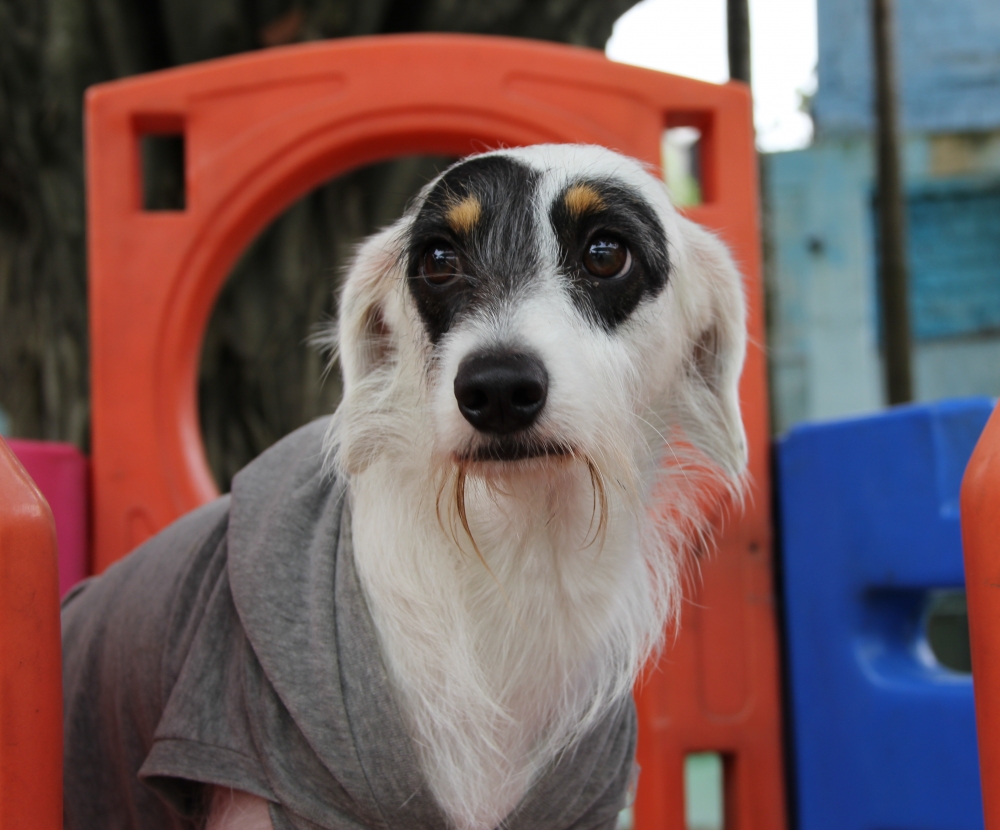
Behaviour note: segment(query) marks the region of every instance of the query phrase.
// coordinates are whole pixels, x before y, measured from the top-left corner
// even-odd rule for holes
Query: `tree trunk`
[[[86,449],[88,436],[88,377],[82,140],[82,93],[88,85],[124,76],[296,41],[404,31],[447,31],[502,34],[603,47],[613,23],[636,0],[211,0],[0,0],[0,409],[7,411],[11,435],[71,441]],[[326,359],[305,342],[311,333],[335,315],[336,278],[357,240],[398,216],[406,202],[448,160],[412,157],[357,170],[312,192],[272,223],[243,255],[221,293],[206,333],[199,380],[201,421],[210,465],[223,490],[240,467],[287,432],[336,406],[341,387],[334,371],[322,383]],[[181,183],[170,175],[169,154],[149,157],[147,172],[161,198],[169,202]]]

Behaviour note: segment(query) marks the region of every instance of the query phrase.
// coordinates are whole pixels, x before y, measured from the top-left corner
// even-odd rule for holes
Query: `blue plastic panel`
[[[971,677],[938,666],[925,642],[923,620],[930,590],[964,585],[957,497],[964,468],[994,404],[987,398],[897,408],[874,417],[798,427],[776,445],[786,646],[788,655],[793,756],[799,830],[981,830],[983,826]]]

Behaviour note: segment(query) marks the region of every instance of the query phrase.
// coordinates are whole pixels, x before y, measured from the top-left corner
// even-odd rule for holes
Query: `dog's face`
[[[612,477],[656,463],[667,442],[683,438],[729,476],[738,476],[745,463],[745,446],[738,406],[737,384],[745,349],[744,308],[739,275],[719,241],[674,211],[662,183],[634,161],[595,146],[544,145],[477,156],[459,162],[430,184],[398,224],[367,241],[348,275],[341,304],[340,345],[345,394],[339,434],[341,462],[348,472],[360,470],[393,442],[429,444],[436,460],[501,470],[562,463],[583,457]]]

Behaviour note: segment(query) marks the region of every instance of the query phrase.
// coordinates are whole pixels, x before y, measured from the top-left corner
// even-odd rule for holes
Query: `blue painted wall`
[[[902,115],[905,130],[939,132],[987,130],[1000,126],[1000,0],[900,0],[896,3],[898,24],[898,57],[902,90]],[[819,87],[812,105],[819,133],[868,131],[872,124],[872,64],[868,0],[818,0],[819,63],[818,72]]]
[[[774,426],[779,433],[800,421],[844,416],[879,409],[882,399],[877,340],[870,188],[873,164],[867,140],[858,138],[831,139],[806,150],[763,155],[769,241],[765,275],[767,289],[768,345]]]
[[[951,181],[928,183],[912,188],[908,200],[912,330],[916,339],[928,339],[1000,332],[1000,181]]]
[[[780,432],[797,423],[874,411],[883,405],[875,252],[870,0],[817,0],[819,47],[818,89],[812,103],[818,138],[808,150],[764,156],[769,256],[766,265],[772,402],[776,429]],[[1000,395],[1000,0],[897,0],[897,46],[905,140],[904,165],[910,228],[908,247],[911,276],[911,316],[914,339],[914,379],[918,401],[973,394]]]
[[[874,162],[871,141],[866,135],[821,138],[807,150],[764,156],[769,256],[766,265],[770,375],[775,430],[780,433],[796,423],[875,411],[883,406],[875,264],[875,225],[872,208]],[[916,396],[919,401],[966,395],[1000,395],[1000,161],[991,153],[961,157],[943,152],[940,137],[916,135],[907,139],[904,156],[910,218],[909,251]],[[957,161],[980,165],[979,177],[939,175],[955,166]]]

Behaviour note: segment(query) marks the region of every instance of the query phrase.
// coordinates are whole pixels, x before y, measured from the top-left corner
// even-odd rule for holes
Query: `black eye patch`
[[[533,206],[539,174],[518,161],[502,156],[486,156],[459,163],[444,174],[422,204],[411,228],[407,256],[408,286],[432,343],[438,343],[460,316],[490,306],[503,304],[538,272],[539,251]]]
[[[572,282],[572,295],[578,308],[597,325],[610,332],[625,321],[642,301],[657,296],[666,286],[669,274],[669,260],[664,229],[658,217],[646,200],[626,186],[614,181],[597,179],[577,181],[569,185],[557,196],[550,209],[550,220],[560,247],[560,269]]]

